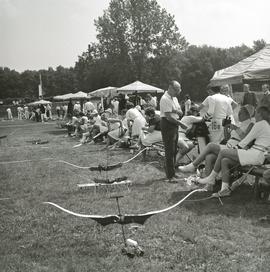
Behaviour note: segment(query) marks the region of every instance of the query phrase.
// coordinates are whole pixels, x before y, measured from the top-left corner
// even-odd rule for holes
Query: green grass
[[[0,162],[27,160],[34,160],[30,162],[7,164],[0,164],[0,198],[11,198],[0,202],[0,271],[160,271],[269,271],[270,263],[269,223],[262,223],[257,219],[268,214],[270,205],[254,202],[251,187],[242,186],[231,198],[224,199],[224,207],[216,199],[200,202],[188,202],[168,212],[149,218],[143,227],[136,231],[125,225],[126,236],[137,241],[145,251],[145,256],[130,259],[121,254],[122,243],[121,226],[117,224],[101,227],[93,221],[68,215],[50,206],[42,204],[43,201],[51,201],[75,212],[94,214],[104,214],[117,213],[116,202],[108,197],[117,192],[124,194],[120,202],[122,212],[133,213],[145,212],[166,207],[178,201],[188,193],[183,184],[169,184],[163,181],[164,175],[161,160],[152,152],[144,163],[140,157],[118,169],[109,172],[109,177],[118,177],[126,175],[134,182],[129,191],[124,188],[107,191],[98,189],[96,194],[93,189],[81,190],[77,188],[77,183],[86,183],[95,177],[106,177],[106,175],[74,168],[56,161],[65,160],[78,165],[95,165],[106,162],[113,163],[126,160],[132,156],[127,150],[101,151],[103,145],[87,145],[77,148],[72,148],[76,143],[75,139],[64,138],[65,132],[52,123],[12,122],[2,121],[0,125],[0,135],[8,135],[6,139],[1,139]],[[33,145],[25,141],[36,139],[49,140],[49,145]],[[205,192],[191,198],[201,198],[207,196]],[[50,160],[39,160],[44,158],[53,158]]]

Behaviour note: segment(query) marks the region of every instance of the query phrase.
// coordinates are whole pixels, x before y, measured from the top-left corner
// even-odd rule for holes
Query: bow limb
[[[62,160],[58,160],[57,162],[63,163],[74,167],[80,169],[88,169],[91,171],[108,171],[117,168],[121,167],[122,165],[130,162],[140,155],[140,154],[149,149],[148,146],[140,151],[135,155],[131,158],[123,162],[119,162],[112,165],[107,165],[89,166],[82,166],[76,165],[66,161]]]
[[[117,223],[120,221],[120,217],[117,215],[108,215],[104,216],[100,215],[92,215],[76,213],[62,207],[52,202],[43,202],[43,204],[48,204],[53,206],[69,214],[79,217],[85,218],[89,218],[96,221],[100,224],[104,226],[110,224]]]
[[[197,189],[192,191],[188,194],[182,199],[176,203],[171,206],[168,207],[160,210],[152,211],[142,214],[133,215],[129,214],[131,215],[126,215],[126,217],[129,216],[150,216],[161,213],[168,211],[178,206],[182,203],[189,197],[193,194],[197,192],[204,192],[207,190],[203,189]]]

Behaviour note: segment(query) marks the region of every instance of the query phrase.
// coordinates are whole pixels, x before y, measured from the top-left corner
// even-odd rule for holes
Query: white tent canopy
[[[49,104],[53,103],[52,102],[45,100],[39,100],[34,102],[28,103],[29,106],[33,106],[41,104],[45,105]]]
[[[117,95],[117,87],[113,87],[109,86],[104,88],[103,88],[95,90],[95,91],[88,93],[88,96],[91,97],[112,97]]]
[[[218,71],[216,71],[214,75],[210,81],[210,86],[219,86],[225,84],[237,84],[250,81],[270,81],[270,43],[262,49],[256,53],[250,56],[245,59],[240,61],[234,65]]]
[[[87,93],[80,91],[76,93],[70,93],[62,95],[54,96],[53,99],[56,100],[62,100],[77,99],[81,99],[86,98],[88,97]]]
[[[72,93],[69,93],[67,94],[54,96],[53,99],[56,100],[67,100],[70,95],[72,95]]]
[[[136,81],[132,83],[117,89],[117,92],[120,93],[126,94],[139,93],[162,93],[165,91],[161,89],[154,86],[149,85],[141,82],[140,81]]]

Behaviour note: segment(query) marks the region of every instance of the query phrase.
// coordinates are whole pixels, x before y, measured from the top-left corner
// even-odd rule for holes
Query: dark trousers
[[[165,118],[161,118],[161,130],[165,151],[165,167],[166,175],[168,179],[172,178],[175,174],[175,166],[177,149],[178,137],[178,126],[175,125],[170,122]]]

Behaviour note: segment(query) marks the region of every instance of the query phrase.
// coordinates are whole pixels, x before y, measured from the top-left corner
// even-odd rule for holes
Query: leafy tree
[[[253,48],[254,52],[257,52],[262,49],[266,46],[266,41],[264,39],[261,39],[253,41]]]
[[[174,18],[158,5],[156,0],[111,0],[109,7],[95,22],[98,34],[97,35],[98,43],[89,45],[88,52],[83,53],[76,65],[75,69],[81,73],[82,80],[86,80],[93,89],[94,85],[89,76],[91,74],[93,79],[101,84],[99,87],[106,85],[104,81],[108,81],[115,85],[122,85],[136,79],[148,82],[152,82],[152,74],[153,64],[156,63],[155,59],[158,58],[164,62],[169,63],[171,58],[172,52],[184,50],[187,46],[185,38],[181,36],[175,22]]]

